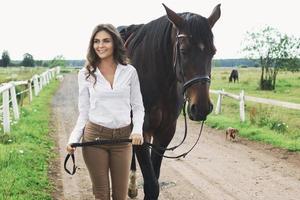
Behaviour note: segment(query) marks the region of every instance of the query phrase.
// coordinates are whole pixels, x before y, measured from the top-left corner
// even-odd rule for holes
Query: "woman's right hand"
[[[66,148],[66,149],[69,154],[73,154],[75,152],[76,148],[77,147],[71,147],[71,146],[69,143]]]

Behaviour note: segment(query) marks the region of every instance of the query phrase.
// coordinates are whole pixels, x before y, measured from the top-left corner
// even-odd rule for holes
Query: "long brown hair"
[[[93,46],[94,44],[94,38],[97,33],[101,31],[104,31],[111,35],[113,42],[114,49],[113,50],[113,56],[116,63],[119,63],[125,65],[129,63],[129,60],[126,54],[126,50],[124,46],[124,43],[121,37],[121,36],[115,27],[111,24],[98,24],[94,29],[92,33],[92,35],[90,39],[89,44],[87,56],[87,60],[85,64],[85,68],[87,69],[87,75],[86,79],[88,79],[91,75],[95,80],[94,84],[95,86],[97,80],[96,77],[95,72],[97,68],[97,66],[101,63],[101,59],[96,53]]]

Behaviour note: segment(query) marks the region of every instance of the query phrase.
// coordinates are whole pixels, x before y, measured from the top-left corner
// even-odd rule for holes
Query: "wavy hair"
[[[85,64],[85,68],[87,69],[86,77],[86,81],[91,75],[95,80],[94,84],[95,86],[97,79],[95,73],[97,66],[101,63],[101,59],[96,53],[93,46],[94,44],[94,39],[96,34],[101,31],[105,31],[106,32],[112,37],[113,41],[113,48],[114,46],[113,53],[113,57],[116,63],[121,63],[119,64],[125,65],[129,63],[129,60],[127,56],[125,46],[124,48],[124,43],[119,32],[118,31],[112,24],[98,24],[94,29],[91,37],[89,43],[87,56],[87,60]]]

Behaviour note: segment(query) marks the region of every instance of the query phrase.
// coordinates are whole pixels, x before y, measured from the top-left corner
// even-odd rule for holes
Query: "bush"
[[[289,126],[285,123],[279,120],[277,121],[272,121],[271,124],[271,130],[274,130],[279,133],[285,133],[287,131],[288,127]]]

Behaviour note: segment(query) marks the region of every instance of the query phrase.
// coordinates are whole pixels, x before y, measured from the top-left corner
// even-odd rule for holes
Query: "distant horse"
[[[233,79],[234,83],[237,81],[238,83],[239,79],[238,70],[234,69],[231,71],[231,73],[229,78],[229,82],[232,82]]]
[[[211,30],[214,25],[220,16],[220,5],[216,6],[208,18],[188,12],[177,14],[164,5],[167,15],[152,21],[146,24],[134,25],[119,29],[125,42],[131,62],[138,72],[145,109],[145,116],[143,130],[144,137],[146,142],[151,142],[155,145],[164,148],[168,146],[173,137],[175,132],[177,119],[183,106],[184,98],[186,98],[188,103],[187,109],[189,118],[195,121],[204,121],[213,108],[212,104],[209,97],[209,90],[211,74],[211,62],[216,50],[213,43],[213,35]],[[145,200],[154,200],[158,199],[159,193],[159,186],[158,179],[160,175],[160,169],[162,161],[163,149],[158,150],[161,155],[152,152],[144,145],[139,147],[135,146],[134,149],[143,175]],[[135,159],[133,159],[132,169],[135,170]],[[134,197],[136,194],[131,195],[129,190],[129,196]]]

